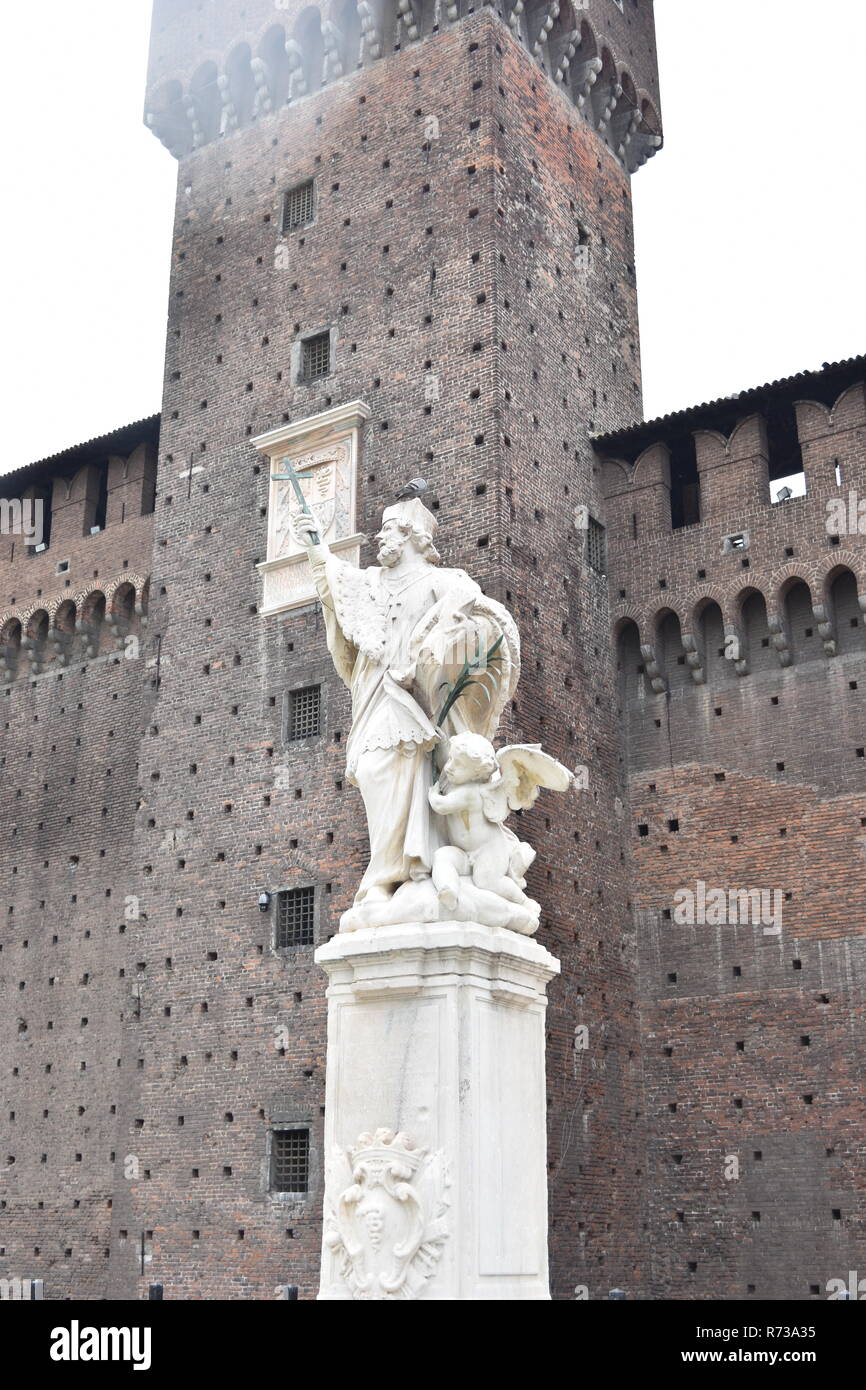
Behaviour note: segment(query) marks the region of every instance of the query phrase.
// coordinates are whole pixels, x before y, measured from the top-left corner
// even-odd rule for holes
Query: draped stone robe
[[[433,854],[442,839],[427,799],[433,779],[432,749],[445,738],[464,728],[491,737],[519,676],[519,638],[511,616],[504,607],[484,595],[478,585],[462,570],[439,568],[427,562],[396,576],[380,566],[361,570],[314,546],[309,558],[325,617],[328,645],[337,671],[352,693],[352,726],[347,745],[347,778],[361,790],[369,827],[370,861],[355,899],[356,906],[370,894],[386,897],[405,881],[429,877]],[[487,684],[471,686],[440,728],[437,723],[446,695],[466,661],[487,653],[501,635],[498,672],[492,692]]]

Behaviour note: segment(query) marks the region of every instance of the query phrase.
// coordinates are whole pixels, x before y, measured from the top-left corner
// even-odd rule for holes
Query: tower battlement
[[[597,439],[609,536],[608,571],[614,629],[639,649],[648,694],[716,683],[723,672],[735,681],[763,668],[772,657],[781,670],[819,654],[831,659],[866,647],[866,632],[857,619],[866,612],[866,359],[858,358]]]
[[[3,480],[3,521],[0,546],[0,682],[30,679],[122,646],[124,635],[139,627],[148,607],[153,540],[153,519],[159,427],[159,416],[128,426],[7,475]]]
[[[331,0],[320,7],[293,0],[275,6],[272,0],[250,0],[239,14],[229,6],[197,7],[175,3],[155,5],[145,115],[146,123],[177,158],[250,125],[400,51],[414,47],[485,8],[505,23],[545,74],[632,173],[662,145],[651,0],[596,0],[574,6],[570,0],[527,0],[485,6],[460,0]]]

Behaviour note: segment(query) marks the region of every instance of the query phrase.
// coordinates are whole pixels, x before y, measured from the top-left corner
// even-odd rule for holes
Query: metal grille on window
[[[283,231],[288,232],[308,224],[313,220],[315,209],[315,201],[314,182],[311,180],[288,191],[285,195],[283,213]]]
[[[308,946],[314,945],[314,912],[315,890],[312,886],[282,891],[277,894],[276,944],[279,949]]]
[[[303,341],[303,376],[305,380],[312,380],[327,375],[330,369],[330,333],[324,333]]]
[[[587,538],[587,557],[590,567],[600,574],[606,573],[606,535],[604,526],[590,516]]]
[[[305,1193],[309,1191],[309,1130],[305,1129],[274,1130],[272,1140],[271,1189],[282,1192]]]
[[[289,719],[289,739],[296,740],[318,735],[320,731],[320,703],[321,688],[317,685],[290,692]]]

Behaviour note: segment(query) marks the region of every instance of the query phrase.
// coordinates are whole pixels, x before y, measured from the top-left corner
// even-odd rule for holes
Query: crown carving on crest
[[[397,1162],[407,1167],[410,1173],[417,1171],[426,1155],[426,1149],[418,1148],[410,1137],[404,1132],[395,1132],[385,1128],[380,1128],[373,1132],[366,1132],[360,1135],[355,1145],[351,1146],[348,1151],[350,1160],[353,1167],[360,1161],[368,1165],[390,1164]]]

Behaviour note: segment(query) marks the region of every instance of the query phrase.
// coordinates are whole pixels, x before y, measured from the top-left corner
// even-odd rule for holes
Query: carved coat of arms
[[[348,1152],[335,1148],[329,1161],[326,1188],[324,1240],[337,1259],[340,1275],[356,1300],[416,1300],[436,1269],[448,1234],[447,1218],[449,1178],[444,1154],[416,1148],[406,1135],[383,1129],[363,1134]]]
[[[323,527],[322,540],[331,543],[348,535],[350,530],[351,462],[349,446],[344,442],[291,459],[294,470],[303,475],[300,487]],[[289,483],[282,481],[275,484],[272,559],[301,552],[291,532],[291,519],[299,510],[299,504]]]

